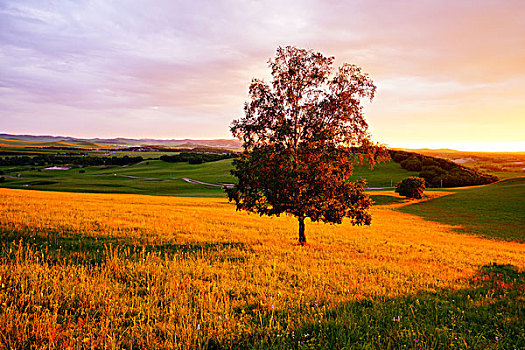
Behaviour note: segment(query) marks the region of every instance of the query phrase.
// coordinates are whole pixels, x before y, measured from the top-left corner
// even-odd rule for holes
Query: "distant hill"
[[[43,143],[64,143],[70,146],[79,145],[77,146],[94,147],[100,146],[104,147],[127,146],[159,146],[185,148],[205,147],[209,147],[227,149],[234,151],[241,149],[241,142],[235,139],[225,139],[203,140],[184,139],[180,140],[172,139],[168,140],[154,139],[143,139],[113,138],[107,139],[101,138],[83,139],[64,136],[34,135],[22,135],[0,134],[0,138],[4,141],[18,142]]]
[[[436,187],[457,187],[479,185],[487,184],[495,182],[500,179],[495,175],[488,174],[478,169],[470,168],[459,164],[458,160],[454,161],[438,157],[426,155],[419,153],[397,150],[390,150],[390,155],[393,161],[400,164],[403,169],[410,171],[419,172],[418,176],[425,179],[427,186]]]

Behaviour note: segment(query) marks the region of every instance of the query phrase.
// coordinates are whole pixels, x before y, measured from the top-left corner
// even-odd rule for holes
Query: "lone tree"
[[[418,177],[409,177],[404,179],[397,184],[395,192],[399,193],[401,196],[405,196],[407,198],[419,199],[423,198],[423,194],[425,189],[425,179]]]
[[[385,148],[371,143],[360,100],[366,98],[372,99],[376,88],[370,78],[355,65],[344,64],[335,71],[332,66],[335,57],[325,57],[320,53],[288,46],[284,48],[279,47],[274,59],[269,60],[272,76],[271,85],[259,79],[253,79],[249,89],[250,100],[244,105],[245,117],[232,121],[231,133],[243,142],[244,153],[233,161],[234,167],[232,174],[238,178],[238,184],[226,190],[230,201],[235,201],[237,210],[244,210],[270,216],[288,212],[298,218],[299,226],[299,244],[306,244],[305,218],[328,223],[341,223],[344,217],[350,217],[353,225],[370,225],[371,216],[368,210],[372,202],[366,193],[364,180],[349,182],[353,166],[366,160],[372,168],[376,161],[388,158]]]

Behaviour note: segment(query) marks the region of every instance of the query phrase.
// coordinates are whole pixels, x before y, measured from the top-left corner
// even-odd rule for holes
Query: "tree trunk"
[[[300,217],[298,218],[299,224],[299,243],[300,245],[304,245],[306,244],[305,229],[304,217]]]

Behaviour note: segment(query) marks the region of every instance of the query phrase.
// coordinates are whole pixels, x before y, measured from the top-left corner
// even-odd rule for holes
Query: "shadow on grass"
[[[455,194],[409,205],[395,209],[401,212],[421,216],[423,219],[461,227],[454,229],[457,233],[472,234],[487,238],[525,243],[525,207],[523,198],[525,198],[525,177],[505,180],[489,185],[454,190]]]
[[[116,256],[120,259],[134,260],[143,258],[147,255],[152,254],[162,259],[169,259],[176,255],[180,257],[203,256],[211,255],[214,260],[244,261],[244,255],[234,254],[229,254],[230,250],[243,251],[247,250],[243,243],[233,242],[203,242],[181,243],[165,243],[155,244],[145,243],[140,240],[127,237],[113,237],[51,234],[47,236],[34,235],[29,237],[23,233],[19,234],[15,232],[1,232],[0,236],[2,240],[2,245],[0,251],[0,258],[5,257],[9,259],[15,259],[17,254],[30,254],[43,256],[46,262],[51,264],[66,263],[85,265],[92,265],[103,264],[112,256]]]
[[[221,343],[215,339],[209,339],[208,345],[209,349],[385,349],[525,349],[525,273],[510,265],[490,265],[481,268],[475,278],[469,282],[469,288],[456,291],[442,290],[436,293],[423,293],[395,298],[375,298],[345,303],[335,308],[328,308],[316,305],[302,306],[303,310],[285,310],[273,313],[267,310],[249,309],[244,312],[253,314],[253,328],[262,331],[245,335],[227,343]],[[296,318],[300,314],[306,314],[308,321],[292,329],[287,324],[288,320]]]

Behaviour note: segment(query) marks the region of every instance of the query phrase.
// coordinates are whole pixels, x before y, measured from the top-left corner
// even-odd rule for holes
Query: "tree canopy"
[[[344,217],[349,217],[353,225],[370,224],[371,218],[369,211],[371,201],[365,191],[365,181],[349,182],[355,164],[366,160],[372,167],[376,161],[389,157],[385,149],[371,142],[361,103],[362,98],[373,99],[376,88],[371,79],[355,65],[344,64],[337,69],[332,68],[334,57],[326,57],[318,52],[288,46],[277,50],[276,56],[268,61],[272,76],[271,84],[257,78],[252,80],[249,90],[250,99],[244,106],[245,116],[232,122],[231,133],[243,142],[244,153],[233,161],[234,169],[231,173],[238,178],[238,184],[227,190],[230,201],[235,201],[238,210],[245,210],[265,215],[278,215],[288,213],[299,219],[299,243],[305,244],[304,221],[307,216],[313,221],[332,223],[341,223]]]

